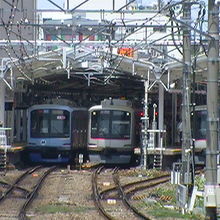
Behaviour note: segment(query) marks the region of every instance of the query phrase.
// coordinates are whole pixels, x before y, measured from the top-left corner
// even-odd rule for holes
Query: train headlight
[[[134,154],[141,154],[141,148],[137,147],[138,148],[134,148]]]
[[[90,144],[89,143],[88,148],[97,148],[97,144]]]

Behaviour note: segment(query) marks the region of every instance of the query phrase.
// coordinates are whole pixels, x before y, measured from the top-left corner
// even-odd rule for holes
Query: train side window
[[[196,111],[195,114],[196,125],[195,134],[195,138],[198,139],[204,139],[206,138],[207,124],[207,111],[205,110],[198,110],[200,111]]]

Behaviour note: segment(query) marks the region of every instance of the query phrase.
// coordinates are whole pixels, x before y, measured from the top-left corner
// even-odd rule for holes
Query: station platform
[[[182,147],[178,146],[174,147],[176,146],[172,147],[160,148],[159,147],[153,148],[147,148],[147,154],[150,155],[160,154],[162,153],[164,155],[180,155],[182,152]],[[195,153],[199,153],[203,150],[201,149],[195,149]]]
[[[172,166],[174,162],[178,162],[181,161],[182,153],[182,148],[179,146],[175,147],[159,148],[158,147],[152,148],[147,148],[147,152],[146,150],[148,160],[147,162],[149,167],[153,168],[154,166],[155,168],[155,161],[157,162],[159,159],[160,163],[160,167],[161,169],[170,170],[172,169]],[[195,164],[198,165],[204,165],[205,158],[204,155],[204,151],[201,149],[195,149]]]
[[[8,148],[7,147],[7,152],[10,153],[14,153],[18,152],[23,151],[24,147],[25,146],[21,146],[17,145],[19,146],[14,145],[12,146]],[[6,146],[0,146],[0,151],[4,151],[5,147]]]
[[[182,153],[182,149],[180,148],[148,148],[147,150],[147,154],[150,155],[156,155],[154,154],[158,155],[162,153],[164,155],[180,155]]]
[[[20,166],[22,162],[21,161],[21,153],[23,152],[25,144],[23,143],[16,143],[14,144],[9,147],[7,147],[6,152],[7,168],[15,168],[16,166]],[[5,151],[5,146],[1,146],[0,144],[0,153]]]

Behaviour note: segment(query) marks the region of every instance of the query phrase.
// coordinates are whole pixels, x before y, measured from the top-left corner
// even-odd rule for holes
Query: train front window
[[[51,126],[50,133],[51,137],[67,137],[69,136],[70,122],[69,118],[70,116],[69,112],[65,110],[51,110],[51,115],[50,128]]]
[[[131,117],[130,113],[125,111],[111,110],[101,110],[97,111],[93,111],[91,114],[91,137],[94,138],[107,138],[124,139],[130,138]]]
[[[70,114],[68,111],[64,110],[57,110],[41,109],[39,110],[35,110],[31,112],[31,137],[40,138],[42,137],[47,138],[51,138],[58,137],[60,138],[65,137],[69,137],[70,125]]]
[[[198,139],[206,139],[206,135],[207,123],[207,111],[205,110],[199,110],[201,111],[196,111],[195,114],[196,127],[195,130],[195,138]]]
[[[121,111],[112,111],[112,125],[111,123],[112,138],[130,138],[130,128],[131,114],[129,112]]]

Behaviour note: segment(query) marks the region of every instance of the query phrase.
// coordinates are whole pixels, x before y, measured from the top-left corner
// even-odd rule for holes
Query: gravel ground
[[[85,171],[73,171],[61,170],[54,173],[47,178],[45,182],[36,199],[32,204],[27,214],[34,220],[51,219],[61,219],[65,220],[69,219],[96,220],[99,215],[94,205],[91,194],[92,190],[91,185],[91,172]]]
[[[92,197],[92,186],[91,182],[92,176],[92,172],[83,170],[70,170],[63,168],[64,169],[59,169],[48,176],[34,201],[28,209],[27,214],[30,220],[95,220],[104,219],[98,212],[94,204]],[[107,204],[107,202],[102,202],[105,208],[109,209],[109,214],[116,216],[116,219],[124,219],[126,220],[135,219],[132,215],[128,215],[125,208],[122,205],[120,201],[116,201],[116,204]],[[120,180],[123,184],[136,181],[142,179],[143,175],[136,175],[134,171],[128,172],[119,171]],[[113,185],[113,182],[110,177],[112,172],[105,172],[102,177],[99,177],[99,189],[104,189]],[[8,209],[7,203],[3,203],[0,207],[6,213],[2,216],[0,211],[0,220],[12,220],[17,219],[15,214],[13,215],[11,211],[13,211]],[[10,183],[23,172],[15,169],[7,172],[6,176],[0,176],[0,179]],[[21,193],[16,192],[11,195],[11,199],[21,196]],[[0,185],[0,194],[6,189]],[[140,207],[143,211],[147,212],[146,208]],[[174,219],[176,218],[162,218],[167,220]],[[149,195],[150,191],[147,192],[142,192]],[[138,201],[134,201],[134,203],[141,203]],[[110,184],[110,186],[106,186],[106,184]],[[24,200],[21,200],[22,203]]]
[[[48,176],[34,201],[28,209],[27,216],[32,220],[40,220],[44,219],[49,220],[59,219],[66,220],[72,219],[77,220],[91,220],[104,219],[98,212],[94,204],[92,197],[92,183],[91,185],[92,172],[83,170],[75,170],[59,169]],[[135,219],[133,215],[126,214],[126,210],[120,201],[116,201],[116,204],[109,204],[106,202],[102,202],[105,208],[107,208],[110,214],[116,216],[116,218],[120,216],[120,219]],[[111,178],[111,171],[105,173],[99,177],[99,188],[104,189],[113,186],[113,181]],[[0,220],[12,220],[16,219],[16,214],[6,208],[9,201],[6,203],[1,204],[1,210],[4,210],[4,214],[0,215]],[[24,171],[12,170],[6,173],[1,179],[10,183]],[[123,182],[125,183],[137,180],[138,178],[123,176]],[[21,196],[20,192],[15,191],[11,196],[11,199]],[[2,192],[6,189],[0,187],[0,192]],[[106,183],[111,185],[109,186],[105,186]],[[25,202],[21,199],[21,203]]]

